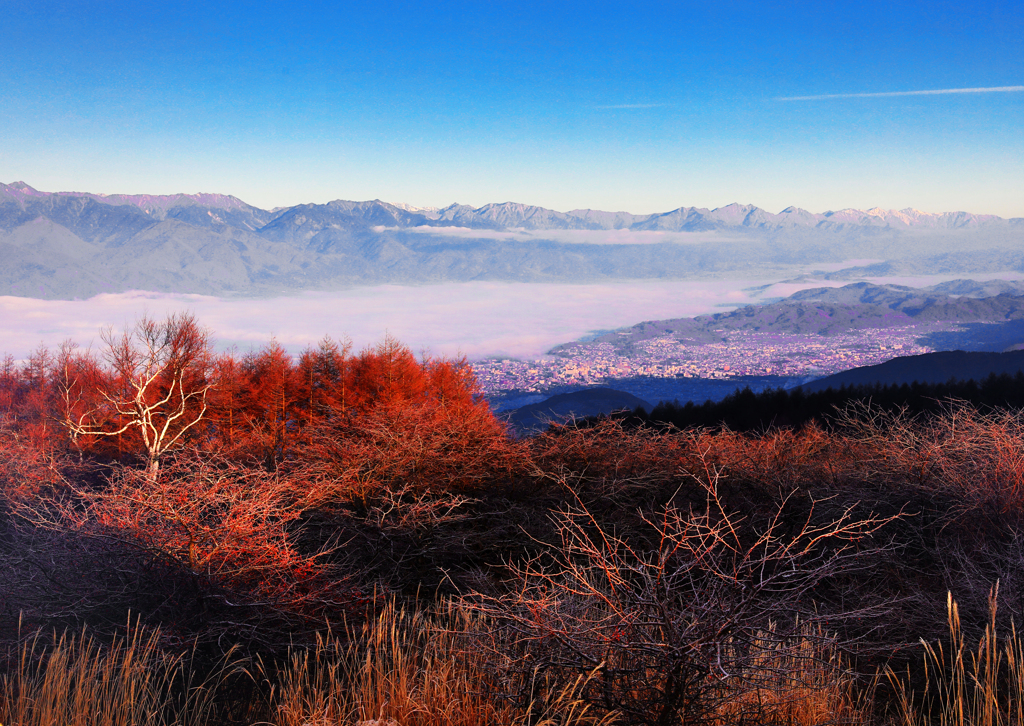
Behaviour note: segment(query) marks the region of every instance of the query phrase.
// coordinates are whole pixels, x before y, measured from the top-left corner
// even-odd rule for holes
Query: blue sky
[[[1015,2],[953,3],[711,3],[493,2],[486,3],[68,2],[0,2],[0,181],[23,180],[41,189],[126,193],[223,192],[264,207],[340,199],[382,199],[429,206],[517,201],[563,210],[582,207],[647,213],[688,205],[715,207],[738,201],[777,211],[792,204],[814,211],[872,206],[1024,216],[1024,94],[1022,90],[781,100],[796,97],[1024,86],[1024,6]]]

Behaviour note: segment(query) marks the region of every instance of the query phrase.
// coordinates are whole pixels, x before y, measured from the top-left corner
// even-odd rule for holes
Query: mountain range
[[[680,279],[712,275],[757,275],[812,264],[835,265],[845,260],[871,258],[871,264],[907,271],[954,269],[965,272],[1024,270],[1024,220],[963,213],[928,214],[914,210],[845,210],[815,214],[791,206],[776,215],[754,206],[733,204],[717,209],[682,207],[665,213],[641,215],[585,209],[562,212],[516,203],[488,204],[478,208],[456,204],[438,210],[376,201],[337,201],[264,210],[222,194],[122,195],[39,191],[22,182],[0,185],[0,294],[47,298],[69,298],[134,289],[186,293],[262,295],[290,291],[385,283],[415,284],[476,280],[592,282],[625,279]]]

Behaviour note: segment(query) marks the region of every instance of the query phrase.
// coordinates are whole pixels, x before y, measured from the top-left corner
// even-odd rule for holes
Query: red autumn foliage
[[[352,569],[329,534],[303,535],[305,520],[315,511],[391,487],[416,492],[420,506],[434,493],[469,491],[518,466],[517,448],[480,396],[470,367],[463,361],[418,358],[392,338],[359,354],[327,338],[295,359],[276,341],[245,356],[211,353],[208,334],[189,316],[173,316],[162,322],[144,319],[119,337],[106,332],[103,356],[64,343],[55,355],[42,347],[20,368],[10,359],[0,372],[0,394],[4,408],[4,493],[22,519],[38,526],[125,544],[147,560],[208,583],[226,598],[304,617],[363,609],[367,600],[351,582]],[[92,467],[87,476],[62,477],[62,468],[73,464]]]
[[[297,470],[309,488],[309,495],[319,501],[344,500],[387,488],[468,492],[522,467],[521,448],[514,443],[480,397],[472,371],[464,361],[434,360],[419,364],[408,350],[389,340],[353,360],[346,405],[310,428]]]
[[[328,552],[300,553],[289,531],[304,512],[304,503],[293,498],[290,485],[274,473],[191,453],[176,458],[155,481],[136,469],[119,469],[102,490],[76,488],[74,505],[65,512],[66,520],[81,528],[127,540],[156,557],[167,560],[226,589],[293,610],[317,609],[324,600],[345,596],[344,578],[330,577],[320,558]]]

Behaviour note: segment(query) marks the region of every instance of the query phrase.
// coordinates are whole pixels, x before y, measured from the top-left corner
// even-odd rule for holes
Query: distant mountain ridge
[[[668,212],[643,215],[586,209],[578,209],[563,213],[535,206],[507,202],[499,204],[489,204],[476,209],[463,205],[454,205],[440,210],[422,212],[426,225],[457,224],[471,228],[475,227],[508,229],[512,228],[546,230],[563,229],[594,230],[628,229],[635,231],[702,231],[741,228],[775,231],[800,227],[807,228],[842,229],[846,227],[951,229],[997,225],[1024,224],[1024,219],[1007,220],[993,215],[977,215],[965,212],[927,213],[913,209],[885,210],[878,208],[867,210],[847,209],[816,214],[792,206],[775,215],[752,205],[731,204],[717,209],[682,207]]]
[[[721,342],[735,331],[756,331],[769,333],[833,335],[851,330],[899,327],[928,322],[950,322],[975,325],[982,330],[961,336],[965,342],[973,341],[976,347],[1005,347],[1024,338],[1024,282],[956,280],[924,288],[858,282],[837,288],[817,288],[800,291],[782,300],[742,307],[730,312],[645,322],[597,336],[586,343],[610,343],[625,354],[637,343],[655,338],[668,337],[699,343]],[[581,346],[576,342],[557,346],[552,353]],[[1009,337],[1005,342],[996,327],[1000,325]]]
[[[916,383],[931,384],[941,384],[952,380],[981,382],[991,375],[1005,375],[1014,376],[1024,370],[1024,351],[988,352],[971,352],[956,350],[936,352],[912,356],[897,357],[880,364],[855,368],[804,384],[799,388],[808,393],[846,386],[899,385]]]
[[[262,222],[261,226],[292,210],[322,208],[350,212],[356,217],[379,224],[393,223],[400,227],[421,226],[461,226],[486,229],[589,230],[629,229],[633,230],[688,231],[739,228],[784,229],[797,227],[840,228],[845,226],[868,227],[947,229],[988,226],[1024,226],[1024,218],[1005,219],[994,215],[978,215],[966,212],[925,213],[915,209],[889,210],[874,208],[866,210],[852,209],[814,213],[792,206],[774,214],[753,205],[730,204],[720,208],[681,207],[667,212],[642,215],[586,209],[560,212],[536,206],[510,202],[487,204],[478,208],[457,204],[440,209],[417,207],[374,200],[359,202],[336,200],[322,205],[306,204],[283,208],[275,212],[254,207],[231,195],[207,193],[163,195],[98,194],[83,192],[41,192],[22,182],[0,185],[0,201],[14,200],[25,210],[32,202],[52,197],[88,199],[111,206],[133,206],[154,219],[166,219],[175,210],[195,208],[245,214]],[[246,229],[258,229],[253,225],[242,223]]]
[[[272,212],[254,207],[233,196],[218,194],[137,195],[115,194],[111,195],[75,192],[40,192],[21,181],[10,185],[0,184],[0,205],[5,196],[21,204],[22,209],[28,209],[33,202],[52,197],[71,199],[89,199],[98,203],[116,207],[121,206],[134,206],[151,218],[159,220],[174,218],[209,227],[209,222],[200,215],[191,215],[183,210],[204,210],[211,221],[252,230],[262,227],[275,216]]]
[[[746,274],[811,262],[829,263],[868,256],[916,269],[948,263],[942,256],[971,254],[958,263],[967,271],[1024,268],[1024,220],[962,213],[927,214],[913,210],[844,210],[815,214],[791,206],[776,215],[754,206],[733,204],[717,209],[682,207],[665,213],[642,215],[585,209],[563,212],[511,202],[474,207],[454,204],[439,210],[373,201],[336,201],[265,210],[223,194],[131,195],[39,191],[22,182],[0,185],[0,293],[36,297],[77,297],[134,289],[176,292],[261,294],[377,283],[414,284],[472,280],[588,282],[619,279],[684,278],[709,274]],[[588,232],[665,233],[650,244],[591,243]],[[579,235],[568,242],[555,233],[569,231]],[[670,236],[702,233],[691,239]]]
[[[602,386],[594,386],[571,392],[552,396],[540,402],[527,405],[506,413],[504,417],[514,429],[522,433],[529,433],[542,430],[554,421],[560,423],[574,418],[578,419],[642,407],[646,410],[653,408],[650,403],[629,393]]]

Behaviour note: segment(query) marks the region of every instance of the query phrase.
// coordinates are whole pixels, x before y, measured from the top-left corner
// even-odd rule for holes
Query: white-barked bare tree
[[[209,334],[190,313],[169,315],[162,323],[147,316],[119,335],[108,328],[101,336],[106,348],[103,355],[109,368],[110,382],[91,403],[85,401],[83,387],[67,366],[59,384],[63,402],[63,423],[74,440],[84,436],[120,436],[134,430],[138,432],[145,450],[147,475],[152,481],[157,478],[162,456],[180,442],[187,432],[201,422],[207,410],[207,395],[213,385],[209,380],[210,350]]]

